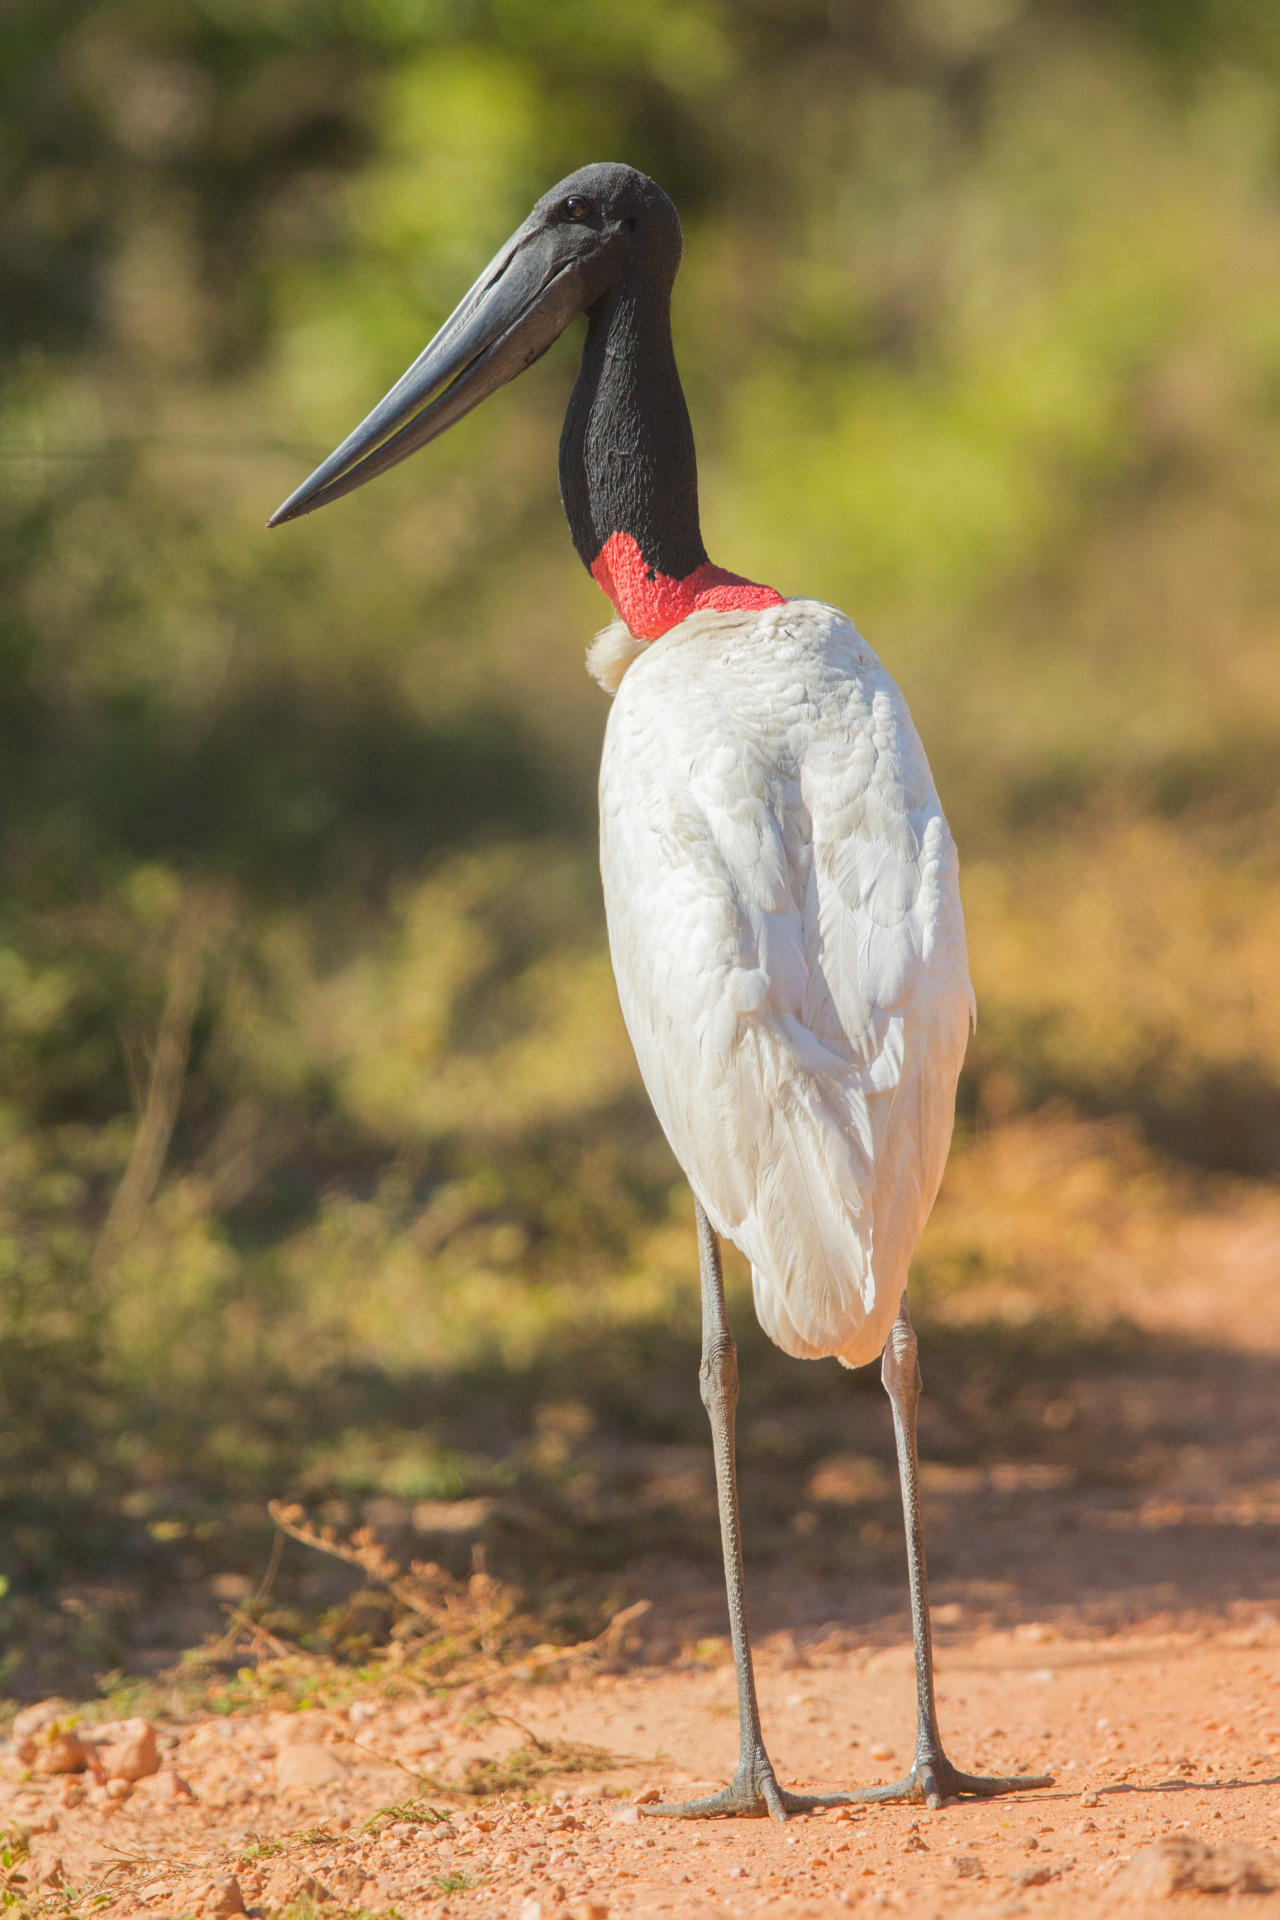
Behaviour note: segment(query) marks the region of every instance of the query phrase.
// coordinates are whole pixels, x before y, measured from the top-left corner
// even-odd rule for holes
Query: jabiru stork
[[[730,1786],[708,1798],[647,1809],[680,1816],[787,1814],[856,1800],[926,1802],[1052,1784],[1047,1776],[979,1777],[958,1771],[944,1752],[936,1714],[916,1450],[917,1342],[904,1295],[910,1258],[941,1181],[952,1129],[955,1090],[973,1011],[955,849],[920,742],[899,689],[845,614],[817,600],[790,597],[711,563],[700,532],[694,438],[673,350],[669,306],[683,247],[677,208],[651,179],[626,164],[594,164],[571,174],[542,197],[401,380],[271,518],[274,527],[340,498],[429,443],[542,355],[577,316],[588,319],[583,360],[564,423],[558,460],[562,501],[576,551],[617,611],[587,658],[613,699],[600,769],[601,867],[612,961],[625,1020],[654,1110],[695,1194],[703,1321],[701,1389],[711,1426],[740,1719],[740,1761]],[[751,1261],[756,1312],[767,1334],[790,1355],[860,1366],[883,1352],[882,1378],[892,1406],[905,1522],[918,1697],[915,1761],[903,1780],[844,1793],[799,1794],[781,1787],[763,1742],[748,1633],[735,1472],[736,1350],[726,1315],[719,1236],[728,1236]]]

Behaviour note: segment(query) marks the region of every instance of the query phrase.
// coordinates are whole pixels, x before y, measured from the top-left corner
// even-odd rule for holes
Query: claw
[[[1046,1788],[1055,1784],[1052,1775],[998,1776],[973,1776],[957,1770],[945,1756],[917,1758],[907,1776],[893,1783],[824,1795],[797,1794],[780,1787],[769,1763],[738,1776],[719,1793],[686,1803],[649,1803],[638,1809],[643,1815],[685,1819],[726,1817],[755,1818],[772,1817],[782,1823],[792,1815],[819,1808],[868,1803],[903,1803],[927,1806],[932,1811],[940,1810],[947,1798],[990,1798],[1013,1792]]]
[[[931,1810],[939,1810],[947,1798],[992,1798],[1008,1793],[1051,1787],[1055,1782],[1052,1775],[998,1776],[989,1777],[969,1775],[955,1768],[945,1756],[934,1758],[917,1758],[909,1774],[897,1782],[852,1791],[847,1798],[858,1803],[906,1803],[927,1805]]]
[[[927,1806],[933,1811],[941,1808],[943,1797],[939,1789],[935,1771],[932,1765],[927,1762],[914,1771],[917,1785]]]
[[[727,1817],[757,1818],[770,1817],[783,1823],[793,1814],[808,1812],[814,1808],[847,1805],[856,1796],[844,1793],[814,1795],[794,1793],[780,1787],[770,1765],[766,1765],[745,1774],[740,1772],[729,1786],[709,1797],[682,1803],[649,1803],[638,1809],[643,1815],[685,1819]]]
[[[761,1791],[770,1816],[780,1822],[785,1822],[788,1817],[788,1810],[780,1788],[770,1773],[766,1773],[761,1780]]]

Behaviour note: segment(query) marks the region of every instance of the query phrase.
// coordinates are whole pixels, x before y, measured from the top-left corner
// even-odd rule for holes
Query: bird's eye
[[[586,197],[578,195],[571,195],[562,203],[561,212],[563,217],[571,221],[580,222],[588,218],[593,210],[591,201]]]

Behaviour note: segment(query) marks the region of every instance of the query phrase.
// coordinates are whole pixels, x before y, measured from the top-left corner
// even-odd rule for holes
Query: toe
[[[765,1804],[771,1817],[780,1822],[785,1822],[789,1817],[788,1810],[776,1781],[770,1771],[762,1776],[759,1785]]]

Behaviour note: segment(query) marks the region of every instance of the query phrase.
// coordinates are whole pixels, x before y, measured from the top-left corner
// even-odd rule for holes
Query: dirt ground
[[[944,1732],[960,1762],[996,1769],[1052,1769],[1056,1786],[1028,1796],[950,1806],[935,1814],[909,1807],[852,1809],[792,1820],[683,1823],[642,1815],[631,1800],[650,1786],[677,1794],[724,1779],[734,1755],[733,1683],[729,1670],[608,1676],[565,1685],[526,1684],[490,1706],[511,1719],[476,1716],[475,1701],[361,1702],[348,1711],[211,1719],[173,1731],[161,1774],[112,1807],[99,1787],[22,1784],[8,1761],[2,1812],[28,1828],[34,1874],[64,1880],[110,1915],[227,1912],[231,1877],[246,1908],[549,1917],[558,1914],[824,1914],[886,1907],[909,1915],[1127,1912],[1150,1904],[1124,1877],[1130,1862],[1162,1837],[1190,1834],[1209,1844],[1231,1883],[1233,1844],[1280,1853],[1280,1632],[1274,1626],[1068,1639],[1031,1622],[1012,1633],[953,1639],[938,1657]],[[913,1684],[907,1647],[765,1656],[761,1697],[773,1750],[785,1780],[826,1787],[889,1777],[909,1759]],[[607,1749],[620,1763],[599,1775],[553,1778],[542,1803],[512,1794],[484,1805],[429,1793],[442,1821],[400,1815],[413,1774],[522,1743],[526,1728],[547,1743],[576,1741]],[[1280,1894],[1227,1894],[1216,1903],[1280,1910]],[[1264,1860],[1243,1877],[1265,1887],[1271,1872]]]
[[[1090,1453],[1124,1465],[1112,1479],[1043,1460],[983,1467],[930,1457],[928,1409],[922,1425],[942,1726],[952,1757],[964,1768],[1053,1772],[1050,1790],[940,1810],[856,1808],[793,1820],[683,1823],[641,1814],[635,1799],[652,1789],[679,1796],[726,1780],[737,1750],[722,1590],[705,1559],[635,1564],[627,1587],[652,1602],[628,1667],[565,1678],[528,1660],[491,1685],[394,1697],[372,1685],[344,1708],[159,1720],[162,1769],[121,1797],[85,1779],[32,1779],[13,1752],[0,1759],[0,1822],[25,1833],[30,1855],[10,1868],[46,1890],[44,1909],[125,1916],[374,1914],[548,1920],[553,1916],[829,1914],[886,1908],[910,1916],[1280,1909],[1280,1417],[1280,1200],[1188,1220],[1159,1251],[1158,1272],[1119,1303],[1143,1338],[1128,1356],[1071,1380],[1049,1424],[1090,1428]],[[823,1562],[801,1509],[788,1546],[749,1572],[766,1737],[785,1783],[832,1789],[895,1777],[911,1758],[913,1690],[901,1540],[850,1500],[850,1557]],[[853,1427],[849,1458],[827,1463],[812,1502],[837,1529],[839,1482],[870,1471]],[[494,1791],[483,1800],[448,1787],[486,1761]],[[534,1779],[527,1761],[550,1750],[577,1767]],[[864,1394],[855,1419],[883,1423],[885,1410]]]

